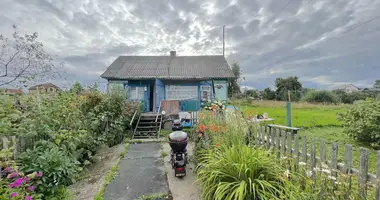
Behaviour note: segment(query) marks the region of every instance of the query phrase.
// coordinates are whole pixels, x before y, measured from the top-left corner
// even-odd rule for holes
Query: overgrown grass
[[[168,200],[169,198],[168,194],[166,193],[158,193],[160,194],[156,194],[144,195],[140,197],[139,196],[139,200]]]
[[[118,166],[120,161],[126,154],[128,152],[130,143],[127,141],[125,144],[124,151],[120,153],[120,155],[117,161],[113,167],[108,171],[106,177],[105,176],[105,181],[103,185],[97,194],[95,195],[94,200],[104,200],[104,197],[103,197],[106,186],[118,175],[118,170],[119,170]]]
[[[329,126],[341,126],[343,123],[337,120],[337,113],[343,112],[347,107],[333,106],[326,106],[316,107],[318,106],[310,107],[304,107],[296,106],[292,105],[292,127],[298,127],[307,128]],[[268,113],[269,117],[276,119],[273,123],[282,125],[286,125],[286,113],[285,102],[281,102],[282,107],[278,104],[275,105],[278,107],[266,107],[262,105],[255,105],[257,104],[249,105],[243,105],[239,107],[243,112],[246,116],[259,114]]]

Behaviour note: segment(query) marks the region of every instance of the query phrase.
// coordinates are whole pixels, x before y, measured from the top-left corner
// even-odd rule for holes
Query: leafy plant
[[[280,194],[283,189],[279,176],[283,170],[279,164],[275,160],[270,152],[262,149],[256,149],[242,145],[234,145],[230,147],[223,146],[209,150],[201,156],[200,161],[201,164],[198,171],[198,181],[204,186],[202,194],[204,199],[227,200],[238,199],[242,200],[263,199],[268,199],[275,198]]]
[[[337,116],[343,122],[344,132],[350,136],[358,141],[369,145],[376,149],[380,149],[380,101],[376,101],[372,99],[366,99],[368,100],[355,103],[354,106],[348,109],[344,112]]]
[[[26,152],[20,155],[21,170],[27,173],[35,171],[41,171],[44,175],[41,180],[41,184],[36,190],[42,193],[49,195],[53,195],[60,190],[60,186],[67,186],[75,182],[75,180],[78,176],[81,169],[79,166],[79,162],[72,158],[67,155],[65,151],[60,150],[57,146],[50,148],[45,148],[42,146],[38,146],[33,149]]]

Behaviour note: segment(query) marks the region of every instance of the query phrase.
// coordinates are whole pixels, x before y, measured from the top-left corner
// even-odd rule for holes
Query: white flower
[[[328,176],[328,179],[335,181],[337,179],[333,176]]]
[[[299,162],[300,167],[301,166],[305,166],[307,164],[304,162]]]
[[[329,168],[328,165],[327,165],[324,163],[322,163],[322,168],[326,168],[324,169]]]
[[[305,174],[309,177],[311,177],[313,174],[313,172],[311,171],[309,171]]]
[[[283,157],[280,158],[282,159],[287,159],[287,157],[285,156]]]
[[[290,170],[286,170],[284,173],[286,177],[289,177],[290,175]]]
[[[323,169],[321,170],[323,173],[330,174],[331,174],[331,171],[327,169]]]

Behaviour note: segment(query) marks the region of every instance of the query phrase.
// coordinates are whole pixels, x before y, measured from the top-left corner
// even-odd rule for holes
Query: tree
[[[245,91],[245,95],[248,97],[252,97],[256,99],[259,97],[258,92],[256,90],[250,89],[251,90],[247,90]]]
[[[0,34],[0,86],[2,86],[17,82],[23,84],[25,84],[30,81],[43,77],[52,71],[54,68],[53,60],[51,55],[45,52],[42,42],[37,41],[38,35],[36,32],[31,34],[20,35],[15,25],[13,25],[14,32],[11,38],[8,38]]]
[[[235,62],[232,65],[231,69],[235,77],[234,79],[230,79],[228,88],[228,92],[231,98],[231,96],[235,95],[233,94],[237,94],[241,93],[240,89],[239,82],[238,82],[241,78],[242,73],[240,67],[239,63]]]
[[[84,89],[81,84],[77,81],[76,81],[73,86],[70,90],[72,92],[76,94],[79,94],[84,91]]]
[[[292,100],[296,101],[300,99],[300,90],[302,89],[302,85],[299,81],[297,76],[290,76],[292,77],[282,78],[278,78],[275,80],[276,92],[276,98],[279,100],[288,100],[288,91],[290,91],[291,95],[291,100]]]
[[[265,88],[261,93],[262,98],[265,100],[274,100],[276,96],[275,91],[273,91],[269,88]]]
[[[376,80],[373,86],[373,88],[380,89],[380,80]]]

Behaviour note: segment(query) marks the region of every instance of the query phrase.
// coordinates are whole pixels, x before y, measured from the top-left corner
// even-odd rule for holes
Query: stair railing
[[[162,101],[160,101],[159,107],[157,111],[155,122],[156,124],[158,120],[158,117],[161,113],[161,105]],[[159,126],[159,129],[157,134],[157,138],[161,137],[160,136],[160,134],[162,123],[162,115],[161,118]]]
[[[141,102],[138,102],[134,113],[130,123],[130,126],[132,126],[134,120],[138,113],[140,113],[140,106]]]

